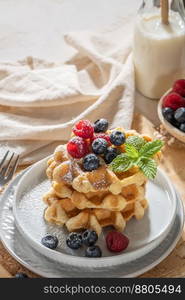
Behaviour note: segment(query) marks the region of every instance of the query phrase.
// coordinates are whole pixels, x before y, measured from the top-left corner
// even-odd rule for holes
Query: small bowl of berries
[[[185,79],[182,79],[178,80],[174,83],[172,88],[165,93],[160,100],[158,106],[158,115],[161,122],[167,131],[173,136],[179,140],[185,143]]]

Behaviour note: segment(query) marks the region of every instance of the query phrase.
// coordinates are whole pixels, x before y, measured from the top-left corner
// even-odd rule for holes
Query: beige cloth
[[[103,117],[108,119],[112,127],[117,126],[123,126],[126,128],[130,128],[132,120],[134,105],[134,74],[131,49],[132,33],[132,27],[129,19],[124,19],[120,25],[101,32],[80,32],[70,33],[65,36],[65,40],[68,44],[76,49],[76,55],[69,61],[64,64],[48,62],[31,57],[25,59],[16,63],[0,63],[0,141],[1,157],[7,148],[21,154],[22,159],[22,163],[30,163],[44,157],[50,153],[57,144],[69,139],[72,126],[79,120],[86,118],[94,121],[99,118]]]

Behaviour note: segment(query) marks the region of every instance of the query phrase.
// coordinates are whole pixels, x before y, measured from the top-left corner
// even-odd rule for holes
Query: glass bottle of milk
[[[164,13],[164,1],[166,0],[145,0],[142,5],[138,13],[135,26],[134,40],[133,53],[135,69],[136,85],[137,90],[142,94],[147,97],[155,99],[159,99],[172,85],[175,80],[185,78],[185,10],[183,0],[167,0],[168,12],[167,16],[168,20],[165,24],[162,20],[162,8]]]

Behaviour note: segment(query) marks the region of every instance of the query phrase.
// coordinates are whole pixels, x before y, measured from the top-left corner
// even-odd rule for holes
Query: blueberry
[[[113,145],[119,146],[125,143],[125,134],[123,132],[119,131],[113,131],[110,136],[110,140]]]
[[[181,107],[179,108],[175,111],[174,116],[175,120],[180,123],[184,123],[185,121],[185,107]]]
[[[106,132],[108,128],[108,124],[109,125],[107,120],[105,119],[101,119],[97,120],[94,124],[94,131],[97,133],[102,132]]]
[[[173,119],[170,123],[175,127],[179,129],[181,124],[174,119],[174,121]]]
[[[86,171],[91,171],[97,169],[98,169],[99,165],[100,165],[100,161],[98,157],[94,154],[89,154],[85,156],[83,160],[83,166]]]
[[[92,149],[95,154],[101,154],[105,153],[105,152],[107,148],[108,144],[106,140],[102,138],[98,138],[94,140],[92,144]]]
[[[82,245],[82,235],[80,233],[72,232],[68,235],[68,236],[66,240],[66,243],[69,248],[74,249],[75,249],[75,250],[80,248]]]
[[[179,128],[182,132],[185,132],[185,123],[182,123]]]
[[[91,246],[86,249],[85,254],[86,257],[95,257],[93,258],[97,257],[101,257],[102,256],[102,252],[99,246],[95,245],[93,246]]]
[[[173,109],[169,107],[166,107],[162,109],[162,113],[164,117],[167,121],[171,123],[172,121],[173,123],[174,117],[174,110]]]
[[[20,272],[19,272],[15,274],[15,278],[28,278],[27,274]]]
[[[82,237],[84,245],[89,246],[93,246],[96,242],[98,240],[98,236],[96,232],[92,230],[87,230],[83,233]]]
[[[46,247],[52,249],[56,249],[58,245],[58,238],[55,236],[49,234],[47,235],[46,236],[42,238],[41,243]]]
[[[105,162],[108,164],[112,162],[115,157],[117,157],[117,156],[119,153],[118,149],[112,147],[108,147],[104,156]]]

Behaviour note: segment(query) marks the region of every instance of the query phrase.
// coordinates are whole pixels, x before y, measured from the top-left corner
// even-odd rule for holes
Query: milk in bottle
[[[153,9],[149,11],[144,11],[140,12],[136,20],[134,36],[134,45],[133,49],[135,70],[136,86],[139,91],[146,97],[158,99],[171,87],[174,81],[181,78],[185,78],[185,22],[178,11],[169,10],[169,24],[163,24],[161,18],[161,11],[160,7],[153,7]]]

